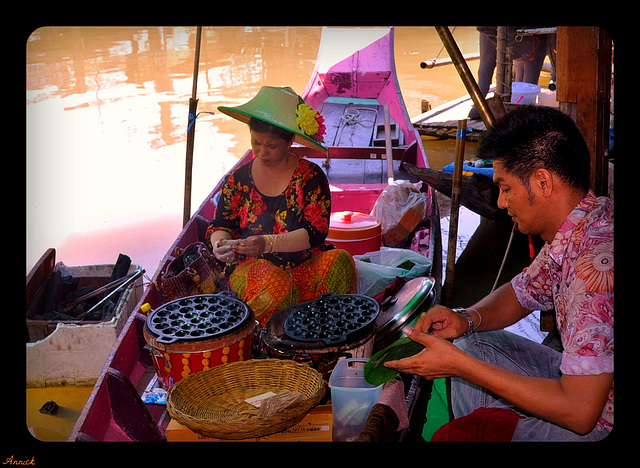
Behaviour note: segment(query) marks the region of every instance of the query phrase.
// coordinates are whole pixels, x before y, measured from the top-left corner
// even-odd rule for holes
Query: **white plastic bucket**
[[[531,83],[523,82],[512,82],[512,86],[511,103],[518,104],[536,104],[538,96],[541,90],[540,86]]]

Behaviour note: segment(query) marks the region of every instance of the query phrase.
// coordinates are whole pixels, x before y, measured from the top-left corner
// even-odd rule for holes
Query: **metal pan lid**
[[[231,295],[230,294],[215,294],[191,296],[167,302],[148,315],[146,324],[149,330],[157,336],[156,341],[165,344],[186,340],[214,339],[236,331],[253,319],[253,311],[249,306]]]
[[[376,326],[378,330],[378,335],[382,335],[382,338],[387,335],[393,333],[406,325],[417,316],[426,300],[434,294],[435,279],[431,277],[420,277],[408,281],[393,295],[385,299],[381,305],[381,310],[376,321]]]

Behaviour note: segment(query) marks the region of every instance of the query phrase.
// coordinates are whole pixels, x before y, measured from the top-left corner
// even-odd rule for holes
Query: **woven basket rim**
[[[238,439],[263,436],[284,430],[300,421],[311,408],[319,403],[325,393],[324,380],[320,373],[306,364],[290,360],[272,359],[252,359],[221,365],[191,375],[180,381],[169,390],[167,397],[167,410],[173,419],[197,433],[211,437],[226,439]],[[246,383],[252,379],[252,372],[261,374],[273,386],[273,379],[284,378],[279,389],[298,390],[306,396],[301,402],[268,418],[258,418],[255,409],[246,402],[246,411],[235,412],[237,407],[234,401],[250,396],[244,393],[248,388],[262,393],[270,390],[261,382],[257,382],[253,385]],[[221,417],[197,415],[199,409],[205,411],[210,409],[200,403],[210,396],[209,402],[214,400],[218,401],[227,394],[231,409],[225,411],[216,409]],[[233,377],[235,387],[226,388],[227,380]],[[295,388],[296,384],[303,387]],[[278,388],[272,387],[272,391]]]

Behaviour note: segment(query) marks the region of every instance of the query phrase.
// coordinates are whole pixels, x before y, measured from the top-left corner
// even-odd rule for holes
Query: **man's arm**
[[[404,329],[411,339],[424,345],[425,349],[416,355],[396,361],[389,361],[385,365],[401,372],[420,375],[428,379],[448,377],[459,377],[469,382],[484,388],[523,411],[547,420],[583,435],[593,429],[602,413],[613,378],[613,373],[587,376],[562,375],[559,380],[527,376],[516,373],[477,359],[467,354],[445,339],[419,332],[418,329]]]
[[[512,325],[531,313],[531,311],[523,307],[518,300],[511,284],[507,283],[498,288],[470,307],[466,310],[476,310],[481,316],[481,322],[478,328],[477,315],[472,313],[472,317],[477,331],[499,330]]]
[[[454,374],[486,389],[525,412],[535,415],[580,434],[586,434],[594,428],[603,410],[613,379],[613,373],[594,375],[569,375],[563,374],[559,380],[525,376],[512,372],[465,355],[468,359],[460,360]]]
[[[467,309],[474,323],[475,331],[486,331],[500,329],[513,324],[527,315],[531,312],[520,305],[511,284],[506,283]],[[446,307],[437,305],[432,308],[424,315],[419,318],[415,325],[415,329],[423,333],[431,332],[433,335],[448,339],[458,338],[468,331],[469,325],[467,320],[461,315]]]
[[[417,374],[429,379],[456,376],[484,388],[524,411],[548,420],[581,434],[586,433],[593,429],[603,410],[613,378],[613,373],[587,376],[562,375],[559,380],[525,376],[479,360],[467,354],[442,338],[457,338],[468,330],[467,320],[461,315],[441,306],[436,306],[416,321],[413,330],[405,329],[410,338],[425,345],[425,349],[414,356],[397,361],[390,361],[386,365],[402,372]],[[511,284],[505,284],[467,309],[477,327],[479,318],[471,309],[477,310],[483,317],[477,330],[484,331],[504,328],[518,321],[531,312],[520,305]]]

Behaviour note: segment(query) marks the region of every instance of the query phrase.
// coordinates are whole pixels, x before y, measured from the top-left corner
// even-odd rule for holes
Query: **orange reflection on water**
[[[46,27],[33,32],[26,43],[27,89],[27,272],[48,247],[55,247],[58,259],[70,265],[114,262],[120,252],[127,254],[151,274],[181,228],[188,105],[192,87],[196,27]],[[254,96],[262,85],[291,86],[301,94],[313,70],[320,40],[321,27],[203,27],[198,76],[198,111],[203,112],[197,120],[193,161],[192,212],[196,209],[219,179],[250,146],[246,126],[216,111],[218,105],[239,105]],[[442,46],[434,29],[400,27],[396,29],[396,62],[400,83],[410,116],[420,113],[420,99],[428,99],[436,106],[466,93],[454,69],[445,67],[426,71],[419,68],[419,61],[442,54]],[[478,51],[477,33],[474,27],[459,28],[454,32],[463,53]]]

